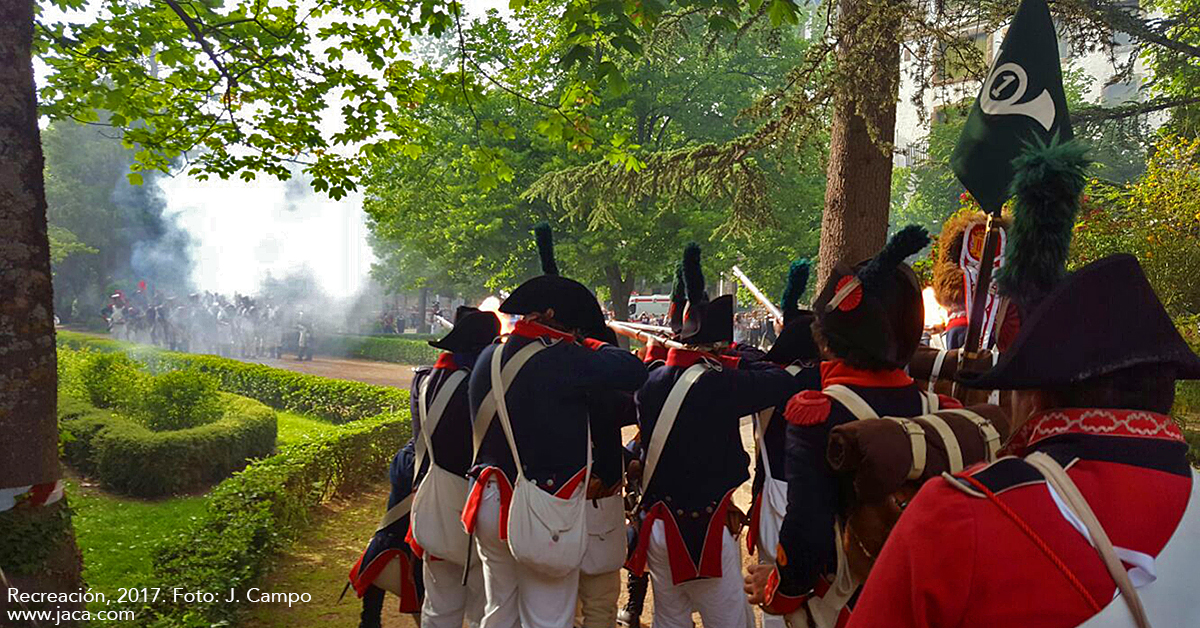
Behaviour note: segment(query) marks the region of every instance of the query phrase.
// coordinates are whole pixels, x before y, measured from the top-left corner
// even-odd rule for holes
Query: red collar
[[[442,352],[439,356],[433,367],[435,369],[457,370],[458,367],[453,355],[451,352]]]
[[[1135,410],[1070,408],[1066,409],[1055,409],[1034,414],[1013,436],[1004,450],[1005,454],[1023,455],[1035,445],[1047,439],[1066,434],[1082,434],[1092,436],[1101,436],[1147,438],[1178,442],[1185,442],[1181,430],[1171,417],[1153,412]]]
[[[648,364],[657,360],[665,360],[669,356],[669,352],[668,348],[660,344],[655,344],[650,346],[645,355],[644,362]]]
[[[899,369],[877,371],[854,368],[841,361],[823,361],[820,366],[822,387],[838,384],[880,388],[897,388],[911,385],[914,383],[911,377]]]
[[[949,318],[946,325],[946,329],[950,329],[967,326],[969,322],[968,318],[964,313],[959,315],[956,315]]]
[[[678,349],[672,348],[667,352],[666,365],[687,368],[701,361],[707,361],[723,368],[738,369],[741,359],[735,355],[728,355],[714,356],[708,353],[684,349]]]
[[[666,361],[667,366],[676,366],[686,368],[691,366],[703,360],[715,361],[715,358],[707,353],[684,349],[672,348],[667,352]]]
[[[575,341],[575,336],[571,333],[560,331],[533,321],[523,320],[518,320],[514,326],[512,334],[526,338],[533,339],[545,337],[545,338],[570,341]]]

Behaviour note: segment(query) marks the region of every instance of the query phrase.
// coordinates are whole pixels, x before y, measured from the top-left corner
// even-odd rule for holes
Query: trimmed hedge
[[[275,412],[259,402],[221,392],[222,418],[212,423],[186,429],[155,432],[134,420],[68,396],[59,396],[59,413],[60,427],[68,436],[63,439],[63,456],[70,465],[95,478],[114,491],[141,497],[157,497],[205,487],[226,478],[252,460],[270,455],[275,449],[277,422]]]
[[[205,516],[190,528],[160,543],[156,549],[155,574],[159,580],[188,591],[243,591],[262,575],[277,552],[304,531],[312,508],[336,494],[346,494],[381,478],[395,452],[411,437],[407,412],[365,419],[326,437],[289,446],[279,454],[253,464],[217,486],[209,495]],[[234,622],[239,606],[226,604],[224,594],[214,603],[171,604],[168,596],[162,596],[144,621],[156,625],[185,626],[208,626],[221,622]]]
[[[329,379],[216,356],[179,353],[61,330],[57,333],[59,345],[74,349],[84,349],[101,352],[125,352],[145,363],[151,372],[157,373],[175,370],[191,370],[208,373],[217,377],[221,390],[254,399],[274,408],[313,416],[334,423],[345,423],[384,413],[407,410],[409,401],[408,390],[348,381]]]
[[[407,337],[375,335],[366,336],[350,335],[327,335],[319,338],[314,349],[318,354],[331,355],[404,364],[422,365],[435,363],[440,351],[428,345],[427,340],[439,337],[432,335],[424,339],[419,339]]]

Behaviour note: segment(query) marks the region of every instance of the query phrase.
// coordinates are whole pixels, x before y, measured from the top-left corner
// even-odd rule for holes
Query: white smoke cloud
[[[236,292],[253,295],[268,274],[281,277],[307,267],[326,293],[336,298],[350,297],[365,287],[374,256],[369,246],[361,195],[353,194],[336,201],[311,191],[306,180],[283,182],[264,177],[251,182],[236,180],[216,180],[200,181],[184,175],[160,181],[170,213],[178,213],[180,224],[194,239],[193,258],[196,262],[192,279],[197,288],[229,294]]]

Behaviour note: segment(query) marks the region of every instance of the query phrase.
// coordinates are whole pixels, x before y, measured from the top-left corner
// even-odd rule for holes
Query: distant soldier
[[[485,348],[472,372],[469,389],[472,411],[487,427],[470,475],[475,479],[462,521],[475,536],[483,568],[487,600],[483,627],[571,628],[575,615],[580,568],[586,546],[585,497],[589,489],[589,396],[637,389],[645,379],[645,368],[634,354],[585,335],[606,325],[595,296],[584,285],[558,275],[548,225],[539,225],[537,233],[544,275],[523,282],[500,306],[501,313],[522,316],[505,342]]]
[[[671,348],[664,366],[653,371],[636,398],[645,459],[642,472],[641,523],[636,546],[628,564],[636,572],[649,571],[654,592],[654,626],[664,628],[691,628],[693,612],[699,612],[705,625],[727,628],[750,628],[754,617],[742,594],[741,555],[736,541],[745,517],[732,503],[733,492],[749,478],[749,457],[742,446],[739,429],[742,418],[780,404],[799,389],[794,378],[776,364],[746,360],[729,351],[733,338],[733,295],[725,295],[710,301],[705,290],[698,245],[692,244],[685,249],[682,272],[688,300],[678,338],[688,349]]]

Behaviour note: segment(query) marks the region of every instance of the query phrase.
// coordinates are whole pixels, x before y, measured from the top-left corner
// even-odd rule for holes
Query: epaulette
[[[958,474],[943,476],[956,488],[973,496],[980,497],[985,496],[974,483],[981,484],[994,494],[999,494],[1015,488],[1043,483],[1045,479],[1038,470],[1019,457],[1008,456],[991,463],[982,463],[966,469]],[[971,478],[975,482],[967,481],[967,477]]]
[[[822,424],[828,419],[832,406],[831,399],[821,391],[815,390],[804,390],[790,398],[785,408],[784,417],[790,424],[801,426],[809,426]]]

